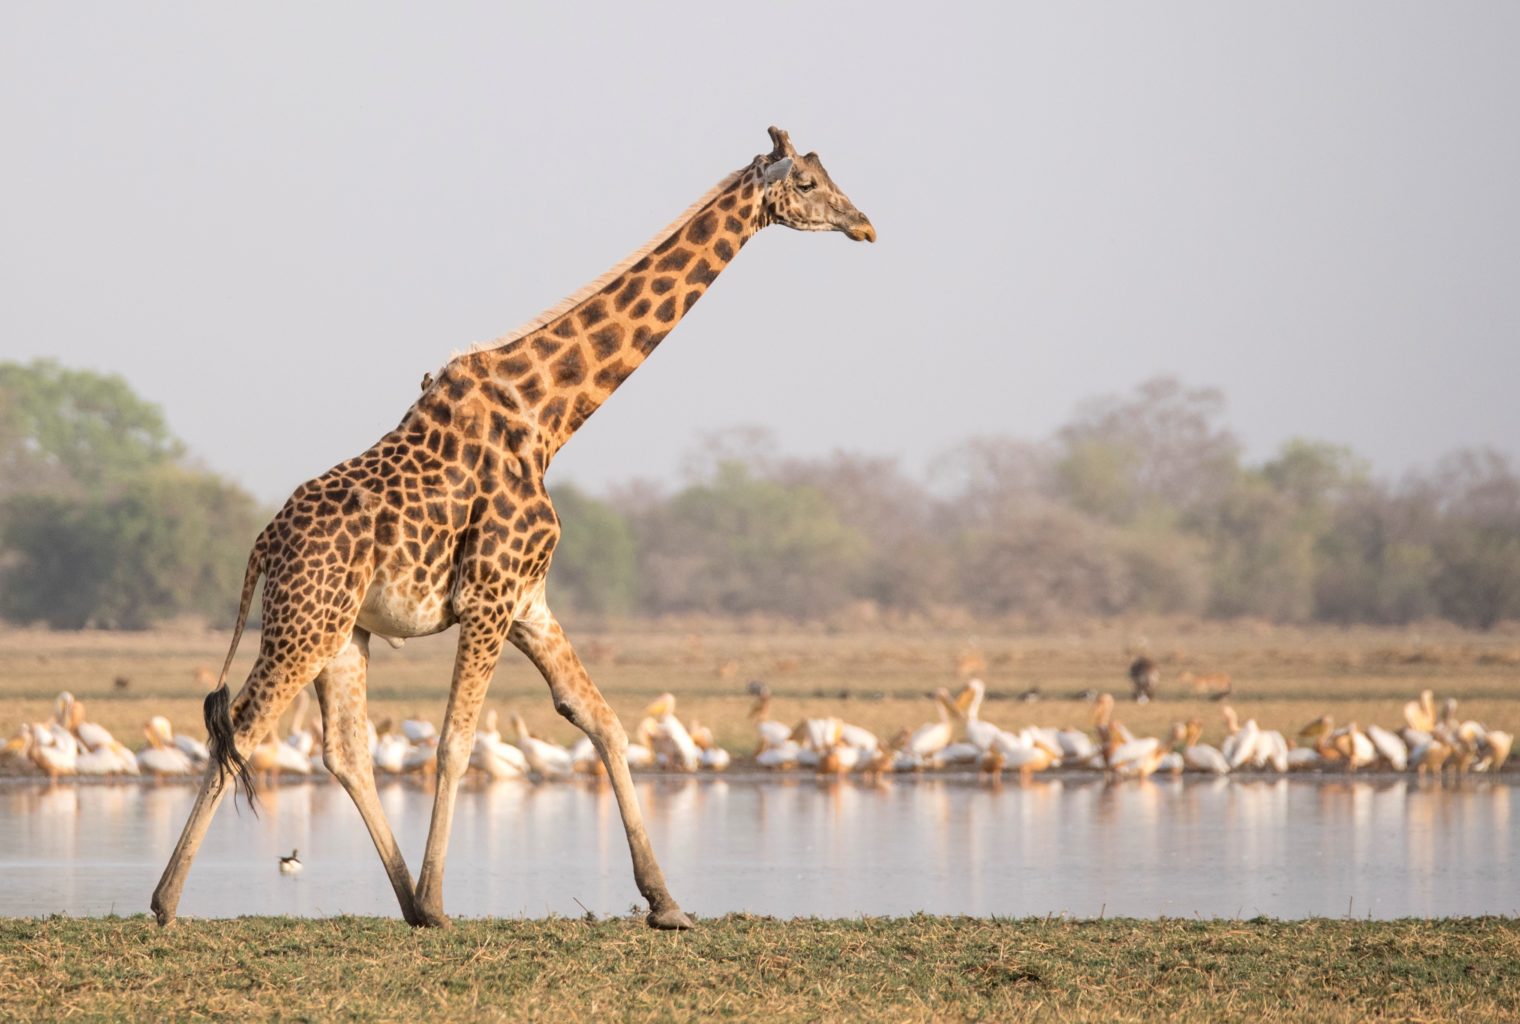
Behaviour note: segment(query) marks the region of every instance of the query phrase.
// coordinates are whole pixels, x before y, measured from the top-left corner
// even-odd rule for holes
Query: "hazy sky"
[[[205,462],[270,499],[377,440],[415,399],[419,378],[461,347],[502,334],[608,268],[723,176],[768,148],[765,126],[776,122],[819,156],[880,232],[877,246],[771,228],[754,241],[652,359],[567,447],[550,477],[599,486],[641,475],[669,479],[700,434],[741,423],[770,426],[788,453],[895,452],[912,471],[973,433],[1047,436],[1085,397],[1127,390],[1156,373],[1221,388],[1253,458],[1296,434],[1348,444],[1391,473],[1467,444],[1520,448],[1520,3],[1378,3],[907,4],[301,5],[4,4],[0,28],[0,359],[48,357],[125,376]]]

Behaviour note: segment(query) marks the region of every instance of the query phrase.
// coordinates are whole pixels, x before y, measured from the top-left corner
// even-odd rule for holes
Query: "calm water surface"
[[[1121,916],[1433,916],[1520,913],[1520,877],[1511,858],[1520,848],[1520,786],[1480,779],[1445,789],[1400,778],[1364,780],[1170,780],[1109,786],[1096,779],[1056,779],[993,789],[968,781],[918,779],[872,787],[849,781],[661,778],[637,782],[651,835],[672,891],[687,909],[701,916],[737,911],[786,916],[935,914]],[[616,805],[609,791],[582,784],[467,783],[459,798],[445,883],[446,910],[455,915],[529,916],[625,913],[638,899]],[[190,785],[0,785],[0,915],[142,913],[195,796]],[[259,818],[224,803],[190,874],[180,908],[183,916],[400,914],[358,813],[336,784],[308,783],[267,791]],[[419,868],[433,796],[415,783],[385,783],[380,796],[414,875]],[[294,879],[278,874],[276,858],[298,847],[306,870]]]

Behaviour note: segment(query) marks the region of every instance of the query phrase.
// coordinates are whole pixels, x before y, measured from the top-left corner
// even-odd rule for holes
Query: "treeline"
[[[631,483],[600,499],[567,484],[553,488],[565,531],[550,572],[551,601],[578,616],[761,615],[794,619],[955,614],[1039,622],[1130,614],[1394,624],[1436,617],[1483,629],[1520,616],[1520,480],[1504,455],[1466,450],[1394,482],[1375,477],[1361,459],[1340,446],[1294,440],[1263,464],[1249,464],[1225,422],[1221,394],[1159,378],[1124,396],[1091,401],[1046,441],[976,438],[945,454],[927,477],[910,476],[893,459],[842,454],[818,459],[785,458],[763,432],[721,434],[694,453],[685,483],[672,489]],[[157,409],[134,395],[121,379],[39,363],[0,365],[0,618],[63,627],[141,628],[178,615],[200,614],[219,626],[233,618],[248,547],[270,513],[236,485],[188,461]]]
[[[234,619],[249,545],[265,520],[257,501],[239,487],[187,460],[182,444],[172,437],[159,409],[135,395],[122,378],[64,368],[49,360],[28,364],[0,363],[0,617],[19,623],[41,622],[57,628],[142,628],[182,615],[204,616],[219,626]]]
[[[823,618],[848,607],[912,615],[954,608],[976,616],[1043,621],[1137,613],[1302,622],[1396,624],[1436,617],[1483,629],[1520,616],[1520,478],[1503,455],[1485,450],[1455,452],[1431,469],[1391,481],[1375,478],[1364,461],[1344,447],[1294,440],[1261,465],[1249,464],[1225,423],[1222,394],[1157,378],[1125,396],[1093,400],[1048,441],[977,438],[946,454],[926,479],[911,477],[892,459],[841,454],[821,459],[785,458],[763,434],[741,432],[717,438],[701,453],[686,485],[669,493],[634,485],[598,501],[568,486],[555,491],[566,532],[551,575],[551,598],[585,612],[630,615],[705,613]]]

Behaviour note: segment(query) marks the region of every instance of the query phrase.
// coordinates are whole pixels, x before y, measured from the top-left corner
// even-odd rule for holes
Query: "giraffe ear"
[[[785,178],[789,173],[793,164],[793,158],[789,156],[775,161],[767,167],[764,173],[764,183],[769,185]]]
[[[776,159],[787,156],[796,156],[795,150],[791,143],[787,132],[775,126],[772,126],[767,130],[773,143],[772,159]]]

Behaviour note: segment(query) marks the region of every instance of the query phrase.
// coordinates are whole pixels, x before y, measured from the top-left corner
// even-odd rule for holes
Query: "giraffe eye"
[[[798,191],[804,193],[812,191],[815,187],[816,183],[810,179],[799,179],[796,185]]]

